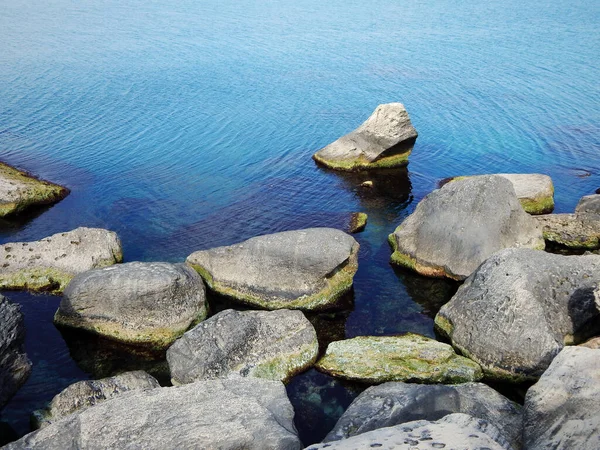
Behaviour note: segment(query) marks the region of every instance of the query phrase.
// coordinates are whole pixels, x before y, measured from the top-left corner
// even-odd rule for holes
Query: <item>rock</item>
[[[219,313],[187,332],[168,349],[167,356],[173,384],[191,383],[198,380],[239,376],[249,376],[281,381],[286,381],[294,375],[308,368],[315,362],[318,352],[318,342],[315,330],[302,312],[288,310],[266,311],[245,311],[241,312],[229,309]]]
[[[542,227],[544,239],[549,242],[572,249],[594,250],[600,248],[600,218],[590,214],[550,214],[535,217]]]
[[[25,352],[25,327],[22,312],[21,314],[20,306],[11,302],[5,297],[0,294],[0,411],[10,399],[29,377],[32,365]]]
[[[45,427],[58,420],[74,412],[78,412],[132,390],[146,390],[160,387],[157,380],[143,371],[134,371],[120,374],[113,377],[96,380],[86,380],[72,384],[54,397],[47,408],[35,411],[32,415],[32,423],[34,429]]]
[[[600,349],[600,337],[594,337],[585,342],[581,344],[578,345],[581,347],[585,347],[593,349]]]
[[[368,214],[360,212],[352,213],[349,226],[349,233],[356,233],[360,232],[364,230],[367,224]]]
[[[439,277],[445,276],[457,280],[463,280],[473,272],[478,266],[496,251],[510,247],[521,247],[543,249],[544,245],[541,229],[533,217],[525,213],[516,197],[512,184],[505,178],[498,176],[477,176],[449,183],[427,195],[417,206],[415,210],[394,232],[389,238],[393,249],[392,262],[412,269],[423,275]]]
[[[324,442],[336,441],[381,428],[393,426],[417,420],[436,421],[452,413],[462,413],[487,421],[496,427],[514,448],[521,448],[521,429],[522,425],[521,408],[483,383],[467,383],[455,385],[425,385],[397,382],[389,382],[381,385],[370,387],[358,396],[339,420],[334,428],[325,438]]]
[[[159,388],[142,391],[131,391],[59,420],[8,445],[4,450],[27,449],[31,450],[52,448],[64,450],[87,449],[188,449],[194,448],[263,450],[268,449],[295,450],[302,447],[293,424],[294,412],[282,383],[252,378],[240,378],[233,380],[209,380],[182,386]]]
[[[525,448],[532,449],[597,450],[600,446],[600,351],[581,347],[571,347],[562,350],[536,384],[529,389],[525,397],[524,412],[524,430],[523,435]]]
[[[373,181],[369,180],[363,182],[359,185],[362,187],[368,188],[372,188],[374,185]]]
[[[313,155],[313,159],[317,162],[332,169],[348,171],[404,166],[408,163],[408,157],[412,150],[417,134],[403,105],[399,103],[389,103],[378,106],[370,117],[355,130],[323,148]]]
[[[316,368],[330,375],[350,380],[372,383],[380,383],[388,381],[402,381],[418,383],[459,383],[478,380],[482,377],[481,368],[475,363],[466,358],[456,355],[451,346],[423,336],[410,333],[401,336],[362,336],[346,340],[334,342],[329,345],[325,354],[316,364]]]
[[[334,307],[343,294],[350,290],[358,264],[358,254],[359,244],[352,237],[341,231],[329,228],[313,228],[304,230],[290,231],[255,237],[241,243],[226,247],[220,247],[193,253],[186,260],[198,271],[211,290],[237,301],[267,309],[290,309],[319,310]]]
[[[414,421],[391,427],[377,429],[342,440],[308,446],[306,450],[326,449],[330,450],[347,450],[377,448],[381,450],[446,449],[471,449],[488,450],[513,449],[495,427],[482,419],[475,418],[465,414],[456,413],[448,415],[438,421],[432,422],[424,420]]]
[[[596,219],[600,219],[600,195],[596,194],[582,197],[577,205],[575,210],[575,214],[579,216],[586,215],[593,215]]]
[[[503,381],[518,382],[538,379],[564,345],[576,344],[600,332],[599,316],[600,296],[600,256],[565,256],[525,249],[506,249],[495,254],[479,267],[465,282],[450,301],[440,309],[434,321],[438,330],[450,338],[454,347],[481,365],[487,377]]]
[[[89,331],[107,338],[129,344],[151,347],[157,349],[166,349],[191,326],[204,319],[207,313],[204,285],[199,275],[187,265],[158,262],[133,262],[94,270],[77,275],[65,289],[63,298],[54,319],[55,324]]]
[[[9,243],[0,246],[0,259],[2,266],[0,273],[0,289],[25,289],[33,291],[49,291],[60,294],[75,275],[91,269],[108,266],[122,261],[122,252],[120,240],[115,233],[108,230],[82,227],[71,231],[56,234],[38,241]]]
[[[52,204],[61,200],[69,194],[69,189],[52,183],[40,180],[24,172],[18,170],[4,163],[0,163],[0,217],[17,214],[32,206]]]

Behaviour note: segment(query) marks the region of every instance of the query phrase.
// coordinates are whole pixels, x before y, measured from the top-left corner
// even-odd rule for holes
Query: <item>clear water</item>
[[[368,229],[357,237],[361,245],[360,267],[355,279],[354,306],[344,313],[314,318],[324,331],[323,340],[370,334],[391,334],[412,331],[433,336],[432,317],[455,287],[440,281],[431,281],[390,267],[386,237],[444,176],[496,172],[545,172],[554,178],[558,213],[572,211],[579,197],[600,188],[600,3],[594,0],[524,2],[513,0],[356,1],[232,1],[79,0],[3,0],[0,4],[0,159],[72,188],[71,196],[43,213],[0,225],[0,243],[36,239],[84,225],[109,228],[120,233],[127,260],[183,260],[191,251],[233,243],[259,234],[313,226],[343,227],[349,212],[362,211],[369,213]],[[0,416],[20,435],[28,431],[28,414],[73,381],[114,372],[128,359],[93,344],[89,347],[55,329],[51,320],[60,298],[7,292],[7,296],[23,305],[28,331],[27,351],[35,366],[31,378]],[[348,176],[321,170],[309,157],[318,149],[359,125],[379,103],[403,101],[420,133],[407,170],[387,174],[377,190],[362,189],[359,184],[371,175]],[[319,440],[362,387],[340,383],[312,370],[295,378],[287,387],[297,412],[297,425],[306,444]],[[96,356],[96,363],[86,364],[79,357],[87,352]]]

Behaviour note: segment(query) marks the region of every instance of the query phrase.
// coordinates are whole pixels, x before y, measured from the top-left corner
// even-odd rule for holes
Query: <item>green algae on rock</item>
[[[69,194],[69,190],[62,186],[45,181],[40,180],[26,173],[8,165],[0,162],[0,217],[3,217],[17,214],[32,206],[52,204],[61,200]]]
[[[316,368],[333,376],[355,381],[371,383],[380,383],[390,381],[403,381],[408,382],[453,384],[480,380],[482,376],[482,371],[478,364],[455,353],[451,346],[417,334],[408,333],[402,336],[363,336],[341,341],[334,342],[329,345],[325,354],[316,364]]]
[[[408,164],[408,158],[412,150],[417,134],[404,107],[401,103],[391,103],[378,106],[369,118],[355,130],[323,148],[313,155],[313,159],[318,163],[335,170],[348,171],[354,171],[384,168],[401,167]]]
[[[364,230],[367,224],[368,216],[366,213],[356,212],[351,214],[350,223],[348,229],[349,233],[353,233],[352,234],[360,232]]]
[[[322,310],[336,307],[343,295],[351,289],[354,275],[358,267],[358,255],[359,245],[354,238],[339,230],[328,228],[313,228],[301,230],[290,231],[255,237],[235,245],[194,252],[186,260],[202,277],[210,289],[235,301],[267,309],[281,309]]]

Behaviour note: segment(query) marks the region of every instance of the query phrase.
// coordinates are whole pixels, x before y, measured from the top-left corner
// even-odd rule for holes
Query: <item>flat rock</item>
[[[40,180],[28,174],[6,164],[0,162],[0,217],[3,217],[19,213],[30,207],[55,203],[66,197],[69,193],[68,189],[59,185]]]
[[[187,262],[198,271],[211,290],[237,301],[267,309],[292,309],[315,310],[332,308],[351,287],[354,275],[358,267],[358,253],[359,245],[354,238],[339,230],[328,228],[312,228],[303,230],[290,231],[255,237],[241,243],[230,246],[195,252],[187,258]]]
[[[537,383],[527,391],[524,407],[524,443],[526,449],[587,450],[596,450],[600,448],[600,350],[577,347],[567,347],[561,351]]]
[[[454,297],[441,308],[435,319],[438,330],[450,338],[455,348],[481,365],[487,377],[504,381],[517,382],[537,379],[547,368],[553,359],[565,345],[576,344],[600,332],[599,319],[600,295],[598,289],[600,282],[600,255],[565,256],[525,249],[507,249],[493,255],[474,272],[458,290]]]
[[[482,419],[495,426],[514,448],[521,448],[522,408],[483,383],[467,383],[455,385],[426,385],[397,382],[389,382],[381,385],[369,387],[355,399],[338,421],[334,428],[325,438],[324,442],[336,441],[381,428],[394,426],[418,420],[436,421],[452,413],[464,413],[476,418]]]
[[[116,233],[102,229],[80,227],[72,231],[56,234],[34,242],[27,242],[7,243],[0,246],[0,259],[2,267],[0,274],[0,289],[24,289],[34,291],[50,291],[56,293],[62,292],[71,279],[76,275],[91,269],[108,266],[122,261],[122,250],[120,241]]]
[[[324,355],[316,364],[317,369],[336,377],[370,383],[380,383],[388,381],[402,381],[420,383],[445,383],[452,384],[479,380],[482,376],[481,368],[471,360],[457,355],[451,346],[423,336],[409,333],[402,336],[364,336],[330,343]]]
[[[85,380],[72,384],[55,396],[45,409],[34,411],[31,421],[35,429],[45,427],[67,415],[78,412],[132,390],[146,390],[160,387],[158,381],[153,377],[142,371],[133,371],[124,373],[111,377],[98,380]]]
[[[333,142],[313,155],[313,159],[319,163],[333,169],[347,171],[363,170],[367,169],[404,166],[408,163],[408,158],[417,135],[404,106],[400,103],[380,104],[368,119],[355,130]]]
[[[456,450],[461,449],[495,450],[512,448],[499,431],[491,424],[482,419],[472,417],[465,414],[456,413],[448,415],[438,421],[432,422],[425,420],[414,421],[391,427],[377,429],[342,440],[309,446],[305,450],[315,450],[327,448],[329,450],[349,450],[377,448],[381,450],[394,450],[403,449],[410,450],[441,449]]]
[[[594,250],[600,248],[600,217],[590,214],[550,214],[534,217],[542,225],[544,240],[572,249]]]
[[[173,384],[191,383],[198,380],[231,377],[232,375],[257,377],[283,381],[287,380],[297,373],[306,369],[315,362],[318,352],[318,343],[315,329],[301,311],[282,310],[272,311],[237,311],[229,309],[219,313],[187,332],[168,349],[167,356]]]
[[[19,305],[13,303],[0,294],[0,411],[10,399],[29,377],[31,370],[31,363],[25,352],[25,329],[23,317]]]
[[[68,285],[53,321],[58,325],[83,329],[116,341],[159,349],[166,349],[191,326],[206,318],[207,306],[205,295],[205,288],[201,278],[192,268],[185,264],[131,262],[114,266],[93,270],[77,275]]]
[[[157,388],[143,391],[131,391],[59,420],[8,445],[4,450],[26,449],[30,450],[51,448],[64,450],[89,449],[190,449],[194,448],[232,450],[260,450],[269,449],[296,450],[302,447],[293,424],[294,412],[282,383],[252,378],[240,378],[233,380],[212,380],[174,387]]]
[[[470,177],[449,183],[427,195],[417,206],[415,210],[389,237],[393,250],[392,262],[414,270],[423,275],[464,280],[484,261],[495,252],[504,248],[519,247],[543,249],[544,245],[541,229],[535,219],[524,211],[517,198],[511,182],[499,175]]]

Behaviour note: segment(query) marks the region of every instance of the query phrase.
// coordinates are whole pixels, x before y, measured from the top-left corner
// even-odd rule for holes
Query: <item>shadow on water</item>
[[[0,218],[0,234],[10,236],[12,233],[20,230],[53,207],[55,205],[42,205],[28,208],[28,209],[17,215]]]

